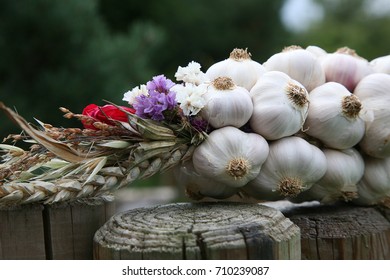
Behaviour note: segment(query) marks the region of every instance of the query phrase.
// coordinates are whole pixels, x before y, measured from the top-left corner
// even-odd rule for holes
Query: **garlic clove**
[[[255,198],[265,200],[276,200],[283,199],[287,197],[294,197],[306,190],[323,177],[327,169],[327,162],[324,153],[318,148],[299,137],[292,136],[287,137],[271,142],[269,148],[269,155],[264,163],[258,176],[247,184],[243,189],[248,194]]]
[[[382,73],[374,73],[362,79],[359,83],[354,92],[355,95],[361,100],[363,108],[362,113],[362,117],[365,121],[366,128],[362,140],[358,143],[363,152],[371,156],[381,158],[390,157],[390,129],[389,125],[390,121],[390,90],[389,92],[390,84],[390,75]]]
[[[298,82],[292,79],[285,73],[277,71],[270,71],[263,75],[252,89],[250,93],[253,103],[253,113],[250,119],[250,126],[254,132],[258,133],[268,140],[275,140],[286,136],[290,136],[297,132],[301,129],[306,118],[309,106],[309,96],[305,88]]]
[[[343,85],[335,82],[328,82],[316,88],[310,92],[309,99],[310,104],[307,117],[304,125],[305,133],[318,139],[328,147],[338,149],[347,149],[352,147],[359,143],[363,136],[365,131],[365,122],[360,116],[362,105],[358,97],[349,92]]]
[[[345,86],[348,90],[352,92],[361,79],[370,74],[374,72],[370,66],[367,60],[357,55],[355,51],[346,47],[337,50],[336,52],[327,54],[327,55],[321,58],[321,64],[326,76],[326,82],[336,82],[341,84]]]
[[[240,127],[246,124],[249,120],[253,111],[253,104],[249,92],[243,87],[236,86],[231,78],[227,77],[218,77],[212,81],[203,97],[206,103],[200,112],[201,115],[212,127],[217,128],[228,126]]]
[[[247,50],[236,48],[230,54],[229,58],[218,62],[209,67],[209,68],[206,72],[206,76],[211,80],[222,76],[229,77],[233,80],[236,85],[246,88],[249,91],[260,77],[266,72],[265,68],[258,62],[251,59],[251,54]]]
[[[297,46],[291,46],[286,48],[281,52],[273,55],[263,64],[267,71],[280,71],[285,73],[295,80],[301,83],[307,90],[309,92],[316,87],[324,83],[325,83],[325,73],[317,56],[309,51]]]
[[[269,151],[268,143],[263,137],[254,133],[246,133],[234,127],[228,126],[212,131],[204,142],[201,143],[195,150],[192,157],[194,168],[200,175],[214,180],[224,184],[229,187],[238,188],[243,186],[258,175],[261,167],[268,155]]]

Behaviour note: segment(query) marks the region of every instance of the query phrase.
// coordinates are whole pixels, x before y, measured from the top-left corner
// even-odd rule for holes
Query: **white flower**
[[[179,66],[177,72],[175,73],[175,77],[178,81],[182,81],[186,83],[191,83],[197,85],[207,81],[207,78],[205,74],[200,70],[201,66],[199,63],[193,61],[188,64],[188,66],[184,67]]]
[[[149,95],[146,85],[142,84],[142,85],[135,87],[131,90],[124,93],[123,101],[127,101],[131,106],[135,101],[135,97],[143,95],[147,96]]]
[[[183,85],[176,85],[171,89],[176,92],[176,101],[181,105],[179,105],[182,110],[184,115],[188,116],[192,115],[196,115],[204,106],[206,102],[203,96],[207,90],[207,84],[202,84],[198,86],[190,83]]]

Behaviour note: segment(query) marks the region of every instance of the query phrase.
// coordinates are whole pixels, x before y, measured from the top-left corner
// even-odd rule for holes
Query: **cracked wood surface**
[[[94,239],[94,259],[300,259],[300,239],[299,228],[288,219],[286,219],[280,211],[263,205],[234,203],[178,203],[154,207],[134,209],[115,215],[101,228],[96,233]]]
[[[283,213],[301,229],[301,241],[302,259],[350,260],[357,259],[371,260],[390,259],[390,235],[389,210],[383,209],[379,209],[380,211],[373,207],[361,207],[349,205],[341,205],[337,206],[322,206],[294,208]]]

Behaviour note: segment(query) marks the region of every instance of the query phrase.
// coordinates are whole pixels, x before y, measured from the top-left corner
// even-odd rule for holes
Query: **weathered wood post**
[[[329,260],[354,259],[377,260],[382,259],[390,259],[390,223],[381,213],[390,213],[386,210],[380,211],[373,207],[361,207],[350,205],[341,205],[337,206],[322,206],[295,208],[283,213],[292,221],[301,228],[301,237],[302,259],[325,259]]]
[[[115,208],[113,203],[84,204],[78,203],[68,203],[64,202],[51,205],[36,204],[15,206],[11,208],[4,208],[0,209],[0,259],[16,260],[21,259],[29,260],[40,259],[93,259],[93,237],[96,231],[114,214]]]
[[[110,219],[105,225],[96,232],[94,239],[94,259],[300,259],[300,236],[298,228],[278,210],[266,206],[255,204],[231,203],[179,203],[147,208],[140,208],[117,214]]]

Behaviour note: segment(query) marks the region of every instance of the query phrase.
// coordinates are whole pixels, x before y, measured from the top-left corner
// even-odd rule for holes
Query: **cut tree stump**
[[[301,229],[301,237],[302,259],[307,260],[371,260],[390,259],[390,223],[382,213],[373,207],[361,207],[350,205],[341,205],[337,206],[322,206],[295,208],[282,212]]]
[[[106,202],[93,205],[68,203],[59,203],[51,205],[26,205],[5,209],[0,209],[0,259],[15,260],[22,259],[26,260],[43,259],[93,259],[93,237],[95,233],[115,212],[115,204]]]
[[[255,204],[229,203],[179,203],[153,207],[133,209],[113,216],[107,223],[96,232],[94,239],[94,259],[101,259],[237,259],[300,259],[300,237],[299,228],[283,215],[280,211],[266,206]]]

